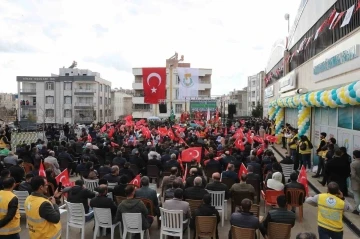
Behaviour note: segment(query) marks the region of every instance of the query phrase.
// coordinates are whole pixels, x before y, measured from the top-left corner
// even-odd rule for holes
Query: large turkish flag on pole
[[[159,104],[159,101],[162,100],[166,99],[166,94],[165,96],[166,88],[166,68],[144,68],[142,69],[143,73],[143,79],[144,99],[144,103],[151,104]]]

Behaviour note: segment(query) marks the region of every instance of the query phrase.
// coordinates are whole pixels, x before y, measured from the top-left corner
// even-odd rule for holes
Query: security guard
[[[42,177],[38,176],[31,179],[32,188],[34,192],[27,198],[24,205],[29,229],[30,239],[59,239],[61,236],[61,232],[60,213],[54,197],[58,197],[62,194],[56,190],[52,198],[48,199],[44,194],[46,194],[48,189],[47,180]]]
[[[311,177],[316,178],[317,178],[324,175],[325,169],[324,171],[325,163],[325,157],[327,150],[325,149],[326,143],[326,138],[327,134],[325,132],[321,132],[320,137],[320,143],[316,151],[318,156],[319,161],[318,162],[318,168],[316,174]]]
[[[343,239],[343,215],[344,211],[352,211],[352,207],[344,198],[342,193],[339,189],[339,185],[335,182],[330,182],[328,185],[328,192],[319,194],[312,197],[307,197],[306,202],[313,206],[318,206],[318,231],[320,239],[325,238]]]
[[[293,160],[295,161],[297,159],[297,155],[298,139],[298,130],[293,128],[292,130],[291,128],[291,132],[292,136],[290,139],[289,146],[290,150],[290,154]]]
[[[21,231],[20,224],[20,214],[18,206],[18,199],[14,193],[12,192],[15,186],[15,181],[13,177],[9,177],[4,179],[2,183],[5,189],[0,191],[0,238],[5,239],[20,239],[19,232]]]

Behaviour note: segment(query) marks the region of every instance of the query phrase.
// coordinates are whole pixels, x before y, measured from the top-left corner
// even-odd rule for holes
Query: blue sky
[[[185,56],[185,62],[190,62],[192,67],[213,68],[213,95],[224,94],[231,90],[246,87],[247,77],[265,69],[274,40],[287,37],[287,23],[284,19],[284,13],[290,13],[292,24],[301,0],[260,0],[256,1],[224,0],[154,0],[150,1],[140,0],[53,0],[0,0],[0,79],[7,84],[1,84],[0,92],[17,92],[16,75],[43,76],[58,72],[58,68],[70,66],[73,60],[78,61],[78,67],[99,72],[103,78],[111,81],[114,87],[131,88],[132,78],[131,67],[165,66],[165,58],[171,57],[175,51]]]

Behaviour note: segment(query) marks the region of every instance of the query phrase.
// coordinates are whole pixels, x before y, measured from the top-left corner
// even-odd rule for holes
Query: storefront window
[[[320,124],[321,120],[321,108],[315,108],[315,123],[316,125]]]
[[[336,114],[337,116],[337,109],[333,108],[329,108],[328,110],[329,122],[329,126],[331,126],[336,127],[337,123],[336,121],[337,119]]]
[[[321,124],[326,125],[328,125],[328,119],[329,121],[328,112],[328,108],[322,108],[321,111]]]
[[[342,108],[338,108],[338,127],[349,129],[352,129],[352,123],[353,119],[352,110],[354,108],[350,107],[346,107]]]
[[[354,106],[353,109],[353,129],[356,130],[360,131],[360,106]]]

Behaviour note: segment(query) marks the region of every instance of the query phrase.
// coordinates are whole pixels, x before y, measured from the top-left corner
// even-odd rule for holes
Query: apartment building
[[[246,116],[248,116],[248,94],[247,87],[246,87],[241,90],[236,90],[234,89],[233,91],[229,92],[229,102],[230,104],[234,104],[236,108],[236,114],[234,114],[235,117]]]
[[[19,121],[33,121],[39,123],[54,123],[63,124],[67,122],[72,124],[76,123],[81,124],[89,124],[93,122],[106,122],[112,120],[111,99],[111,82],[101,78],[99,73],[85,69],[69,68],[59,68],[59,75],[53,74],[50,76],[17,76],[18,90],[19,100],[20,104],[18,112],[18,117]]]
[[[112,120],[114,121],[124,117],[125,116],[132,114],[132,104],[133,90],[125,89],[120,88],[120,89],[115,88],[115,89],[111,91],[111,95],[112,103],[111,101],[112,115]]]
[[[251,115],[252,110],[256,107],[258,103],[262,104],[263,106],[264,96],[264,84],[263,80],[265,75],[264,71],[262,71],[252,76],[248,76],[248,84],[247,88],[248,96],[248,115]]]
[[[145,104],[144,101],[144,94],[143,85],[142,68],[133,68],[132,71],[135,78],[133,84],[134,95],[132,99],[133,107],[132,112],[133,118],[147,118],[152,116],[156,116],[162,118],[168,117],[171,112],[172,107],[176,116],[176,117],[180,117],[182,111],[189,111],[190,103],[191,100],[207,99],[211,99],[211,88],[212,86],[211,81],[212,69],[207,69],[199,68],[199,74],[198,97],[191,99],[193,98],[180,99],[179,94],[179,80],[177,72],[176,67],[190,67],[190,63],[179,63],[173,64],[170,60],[166,60],[166,70],[167,74],[166,83],[166,100],[162,103],[166,104],[166,113],[160,113],[159,105]]]

